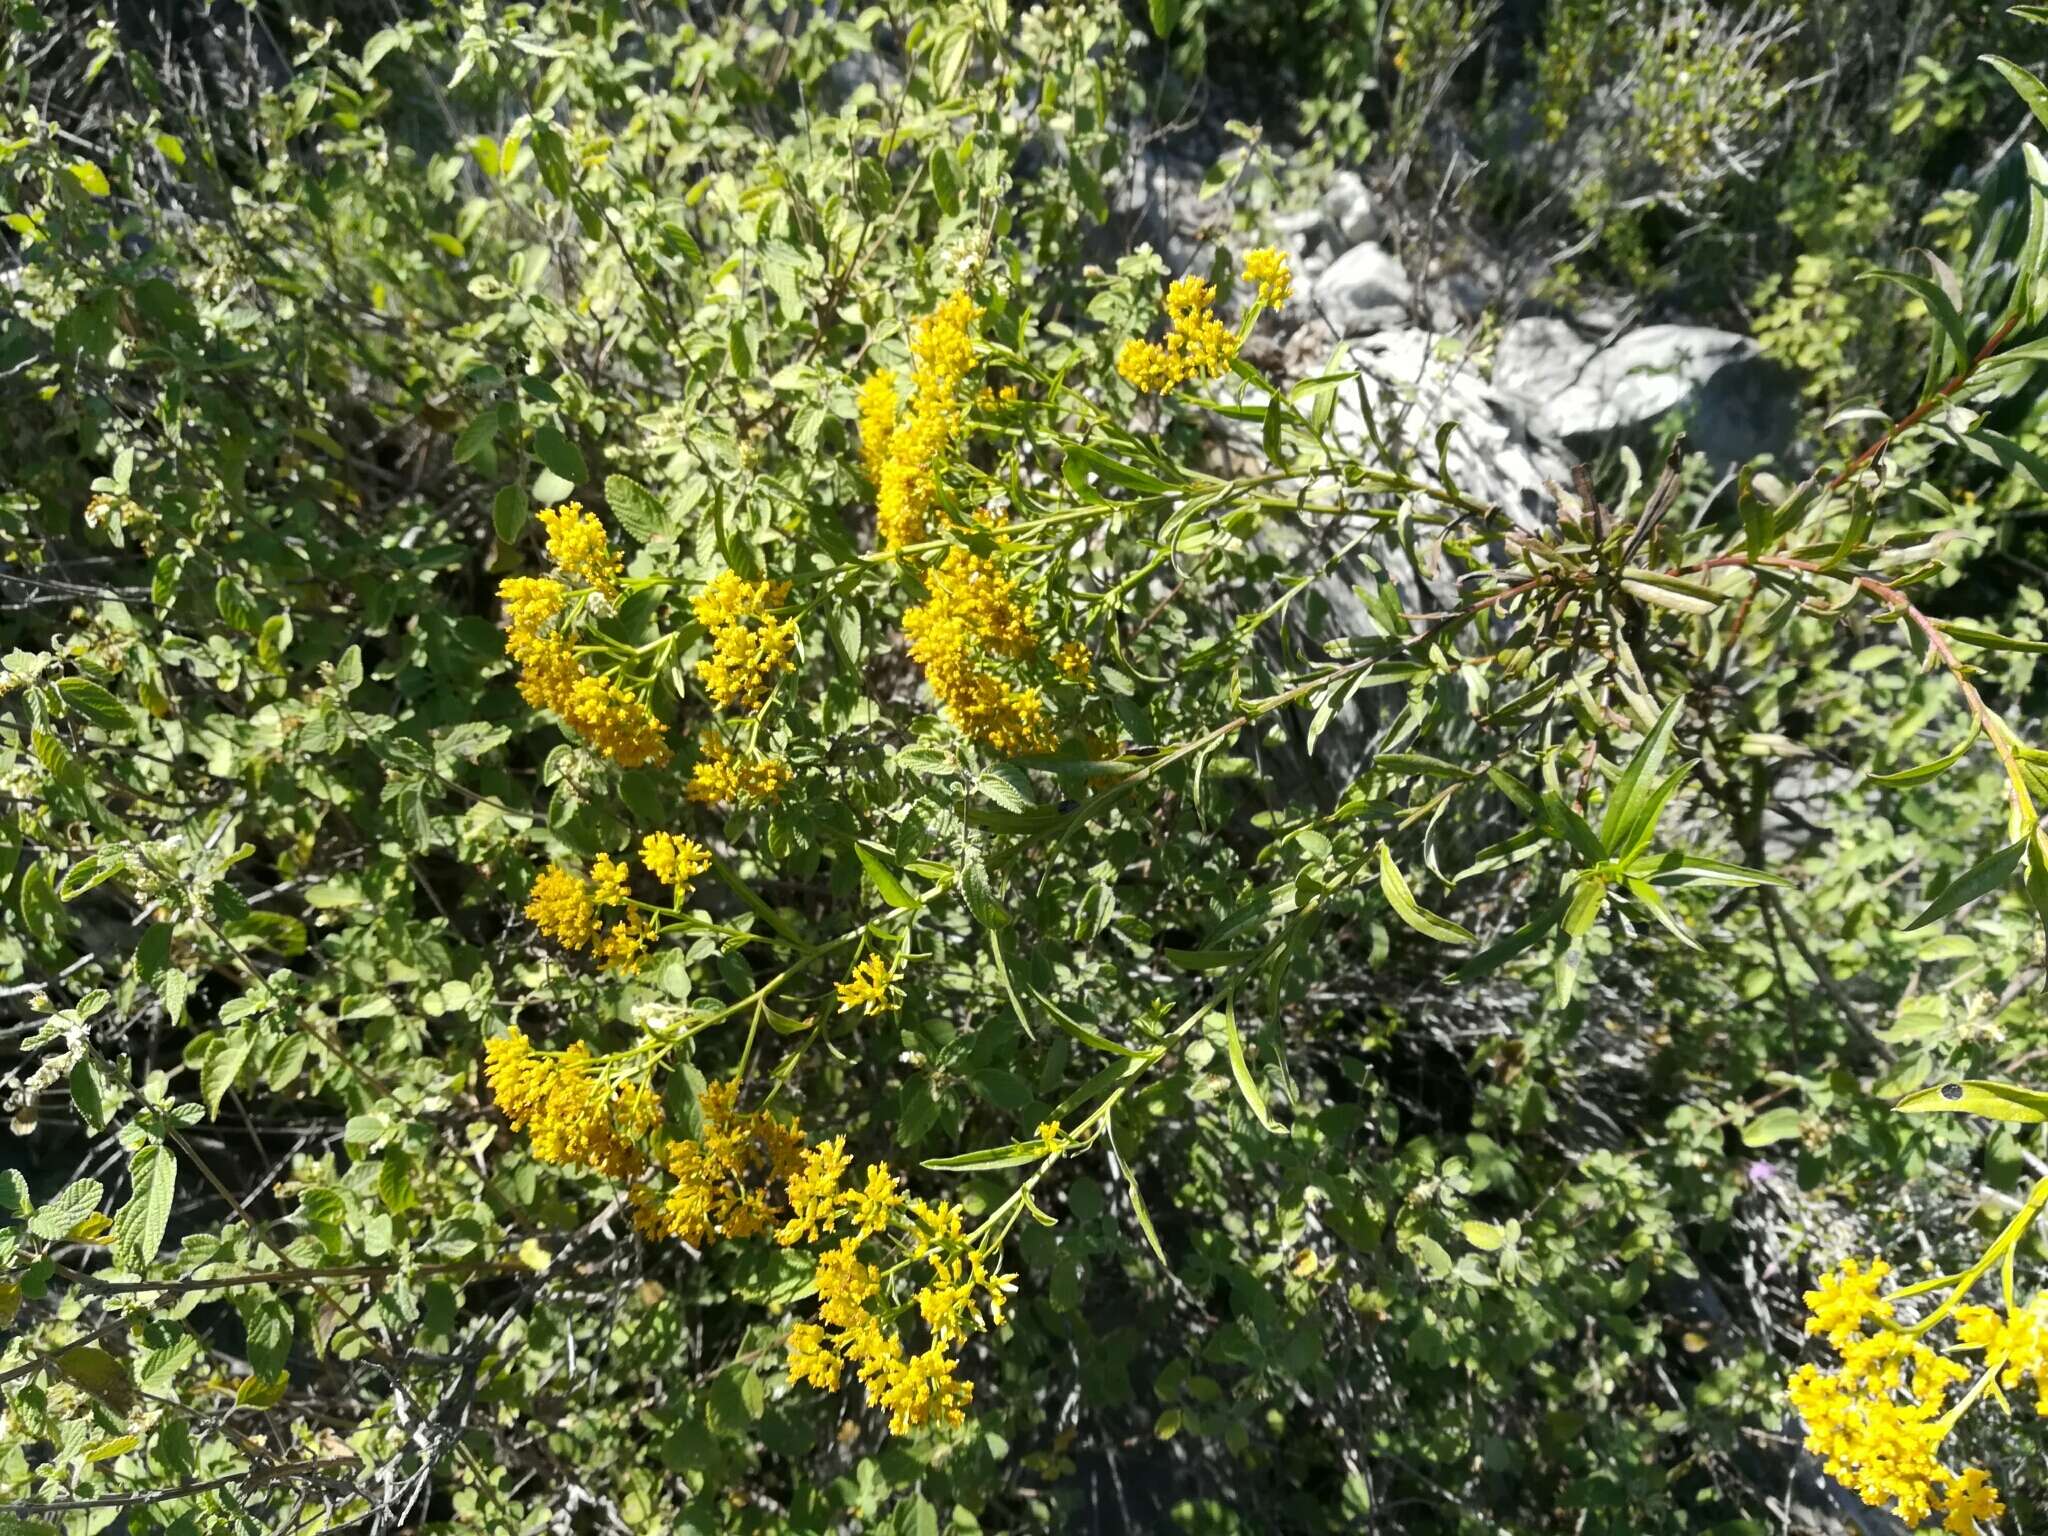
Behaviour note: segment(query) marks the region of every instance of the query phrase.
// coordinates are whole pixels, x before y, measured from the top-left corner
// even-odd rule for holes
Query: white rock
[[[1597,350],[1595,342],[1582,338],[1572,325],[1561,319],[1532,317],[1514,321],[1503,330],[1496,346],[1492,376],[1492,386],[1503,394],[1541,403],[1547,396],[1572,386]]]
[[[1348,248],[1379,237],[1384,229],[1374,200],[1358,173],[1347,170],[1336,173],[1323,197],[1321,211],[1336,232],[1340,246]]]
[[[1630,332],[1589,356],[1581,357],[1567,344],[1559,344],[1539,361],[1537,347],[1520,354],[1514,390],[1536,405],[1536,429],[1582,450],[1605,438],[1640,433],[1673,412],[1682,412],[1692,447],[1718,464],[1731,464],[1784,447],[1796,423],[1795,400],[1787,372],[1762,357],[1753,339],[1735,333],[1699,326],[1655,325]]]
[[[1413,288],[1399,260],[1377,243],[1369,241],[1352,247],[1335,260],[1316,282],[1312,295],[1317,308],[1339,336],[1360,336],[1380,327],[1381,313],[1391,308],[1405,311],[1413,296]]]

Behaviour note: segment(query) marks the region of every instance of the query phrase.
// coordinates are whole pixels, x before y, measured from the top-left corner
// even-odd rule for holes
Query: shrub
[[[1966,1219],[1913,1207],[1965,1175],[1967,1129],[1883,1110],[2028,1106],[2020,1089],[1947,1088],[2039,1043],[2024,983],[2048,895],[2025,710],[2042,633],[2037,592],[1980,612],[1957,576],[1988,503],[1943,494],[1971,461],[2031,475],[2038,460],[1986,421],[2034,366],[2042,225],[2005,283],[1900,278],[1932,323],[1927,382],[1912,406],[1798,487],[1747,473],[1729,506],[1690,495],[1680,462],[1578,481],[1539,527],[1478,499],[1397,437],[1353,374],[1274,382],[1240,355],[1292,284],[1270,247],[1203,274],[1085,260],[1136,87],[1130,24],[1115,6],[920,7],[908,18],[745,6],[704,21],[547,4],[484,18],[439,9],[360,36],[338,21],[244,40],[281,87],[223,107],[185,73],[196,53],[29,17],[5,44],[20,99],[0,144],[17,267],[0,350],[22,464],[0,501],[8,542],[6,963],[25,1168],[0,1172],[5,1486],[22,1529],[1065,1529],[1083,1520],[1174,1530],[1742,1529],[1783,1494],[1798,1266],[1859,1248],[1982,1251]],[[1955,1432],[1955,1475],[1835,1473],[1908,1512],[2037,1507],[1978,1413]],[[1816,1317],[1846,1355],[1883,1306],[1844,1268]],[[1791,1388],[1819,1452],[1847,1382],[1807,1366]],[[2020,1326],[2007,1311],[1955,1313],[1967,1344]],[[2030,1238],[2031,1199],[1972,1282]],[[1851,1191],[1899,1199],[1824,1226]]]

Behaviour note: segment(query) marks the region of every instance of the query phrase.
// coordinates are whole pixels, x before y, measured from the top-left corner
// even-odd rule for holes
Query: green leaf
[[[1973,719],[1968,733],[1957,747],[1933,760],[1910,768],[1886,774],[1870,773],[1867,777],[1868,782],[1892,788],[1905,788],[1922,783],[1937,776],[1960,761],[1977,739],[1981,731],[1980,725]]]
[[[556,427],[545,423],[536,429],[533,440],[533,452],[549,471],[574,486],[588,480],[588,470],[580,450]]]
[[[2048,128],[2048,90],[2038,78],[2022,67],[2002,57],[1994,55],[1981,55],[1981,60],[1994,68],[2003,76],[2044,128]]]
[[[1498,1251],[1503,1245],[1506,1236],[1505,1229],[1493,1223],[1477,1220],[1466,1220],[1460,1223],[1460,1232],[1472,1246],[1487,1252]]]
[[[1033,809],[1035,803],[1029,778],[1023,771],[1010,764],[997,764],[983,771],[975,782],[981,793],[1004,809],[1017,814]]]
[[[493,447],[499,423],[498,408],[494,405],[485,408],[472,419],[460,434],[452,451],[454,462],[466,464],[480,457]]]
[[[118,1263],[124,1268],[138,1272],[155,1259],[164,1239],[175,1194],[177,1167],[176,1158],[167,1147],[151,1144],[138,1148],[130,1160],[131,1198],[113,1218],[114,1251]]]
[[[1149,0],[1149,19],[1155,36],[1162,40],[1169,38],[1177,27],[1180,14],[1181,0]]]
[[[1971,354],[1966,323],[1944,287],[1938,281],[1894,269],[1877,269],[1861,274],[1867,278],[1886,280],[1906,289],[1920,299],[1952,348],[1959,367]]]
[[[1489,974],[1536,945],[1555,929],[1566,913],[1569,901],[1560,899],[1530,918],[1527,922],[1461,964],[1451,975],[1451,980],[1462,983]]]
[[[1776,874],[1752,869],[1684,850],[1673,850],[1662,855],[1648,865],[1637,865],[1633,872],[1659,886],[1672,887],[1701,884],[1741,888],[1762,886],[1789,887],[1792,882]]]
[[[1942,919],[1964,906],[2005,885],[2011,878],[2025,853],[2027,840],[2023,838],[1994,852],[1951,882],[1916,919],[1901,930],[1909,932]]]
[[[87,1178],[72,1183],[51,1200],[38,1208],[28,1222],[29,1231],[35,1236],[51,1240],[61,1239],[83,1220],[97,1210],[103,1193],[103,1185],[96,1179]]]
[[[2033,1124],[2048,1121],[2048,1094],[1990,1080],[1965,1080],[1928,1088],[1906,1095],[1893,1106],[1897,1112],[1908,1114],[1945,1113],[1968,1114],[2011,1123]]]
[[[54,1363],[64,1377],[79,1387],[124,1412],[135,1402],[135,1393],[125,1362],[97,1346],[81,1345],[66,1350],[57,1356]]]
[[[201,1092],[211,1118],[217,1118],[223,1098],[235,1084],[251,1052],[252,1038],[249,1029],[240,1029],[218,1036],[202,1060],[200,1070]]]
[[[1584,937],[1594,926],[1604,905],[1609,888],[1606,880],[1598,876],[1584,875],[1577,879],[1562,925],[1567,935],[1575,940]]]
[[[1121,1177],[1131,1202],[1134,1215],[1152,1251],[1162,1266],[1170,1271],[1172,1267],[1166,1256],[1134,1174],[1116,1144],[1114,1116],[1106,1116],[1104,1120],[1112,1165]]]
[[[1632,842],[1643,808],[1644,786],[1655,780],[1671,741],[1683,698],[1679,696],[1667,704],[1639,746],[1611,792],[1598,831],[1599,840],[1609,855],[1620,858],[1622,847]]]
[[[606,477],[605,494],[610,510],[622,529],[639,543],[646,543],[672,532],[671,520],[665,506],[653,493],[628,477],[616,474]]]
[[[960,206],[958,175],[949,146],[941,143],[932,150],[928,163],[934,197],[942,213],[949,218],[957,216]]]
[[[1270,1114],[1263,1092],[1249,1068],[1240,1031],[1235,1020],[1234,1009],[1226,1006],[1222,1011],[1229,1062],[1238,1088],[1256,1120],[1268,1133],[1279,1134],[1280,1127]]]
[[[2012,652],[2036,654],[2048,653],[2048,640],[2038,640],[2009,636],[1978,626],[1947,621],[1937,621],[1937,626],[1950,638],[1980,648]]]
[[[501,542],[509,544],[516,540],[529,520],[530,506],[528,494],[523,487],[515,484],[501,487],[494,496],[492,506],[493,531]]]
[[[962,1154],[923,1161],[922,1166],[936,1171],[987,1170],[1006,1168],[1039,1161],[1048,1154],[1044,1141],[1034,1139]]]
[[[1741,1138],[1744,1145],[1753,1148],[1764,1146],[1795,1137],[1800,1133],[1802,1116],[1799,1109],[1781,1106],[1765,1112],[1749,1120],[1742,1128]]]
[[[81,159],[71,163],[66,169],[79,187],[95,199],[109,196],[111,189],[107,176],[98,165],[90,161]]]
[[[1086,445],[1074,444],[1067,448],[1062,472],[1070,487],[1079,491],[1081,487],[1076,482],[1081,472],[1089,473],[1101,480],[1148,495],[1169,495],[1177,492],[1177,486],[1152,474]]]
[[[865,847],[856,842],[854,849],[871,883],[886,902],[899,910],[913,910],[921,906],[922,902],[912,895],[890,869]]]
[[[1475,936],[1462,926],[1420,907],[1385,842],[1378,845],[1379,887],[1392,910],[1412,929],[1444,943],[1467,944],[1475,942]]]
[[[101,685],[87,678],[73,676],[59,679],[54,686],[66,705],[105,730],[126,730],[133,724],[128,707]]]
[[[123,872],[126,867],[126,857],[118,850],[107,850],[102,852],[88,854],[68,870],[58,888],[58,894],[61,900],[68,902]]]

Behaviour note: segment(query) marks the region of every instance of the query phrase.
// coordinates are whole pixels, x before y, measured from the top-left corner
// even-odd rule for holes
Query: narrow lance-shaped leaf
[[[1630,841],[1646,785],[1655,780],[1671,741],[1677,716],[1683,702],[1682,698],[1675,698],[1665,707],[1633,756],[1610,795],[1599,829],[1599,839],[1609,854],[1618,856],[1623,845]]]
[[[1418,904],[1386,844],[1382,842],[1378,846],[1379,887],[1389,905],[1405,924],[1424,935],[1446,943],[1467,944],[1474,942],[1475,936],[1464,927],[1424,909]]]
[[[1994,852],[1950,883],[1904,931],[1912,931],[1942,919],[1964,906],[2005,885],[2017,869],[2026,847],[2026,840],[2022,838]]]
[[[2011,1123],[2033,1124],[2048,1121],[2048,1094],[1991,1080],[1967,1080],[1926,1088],[1907,1095],[1894,1106],[1897,1112],[1909,1114],[1945,1113],[1974,1115]]]
[[[1132,1204],[1133,1212],[1152,1251],[1163,1267],[1171,1268],[1132,1169],[1116,1145],[1113,1117],[1105,1116],[1104,1122],[1113,1165],[1121,1175]]]
[[[1868,782],[1892,788],[1902,788],[1920,784],[1937,776],[1960,761],[1982,733],[1979,724],[1973,720],[1969,731],[1961,743],[1952,750],[1931,761],[1909,768],[1885,774],[1873,773],[1868,775]]]
[[[1258,1123],[1270,1133],[1278,1133],[1279,1127],[1269,1112],[1264,1095],[1250,1069],[1233,1008],[1226,1006],[1222,1011],[1228,1055],[1233,1076],[1241,1094]]]

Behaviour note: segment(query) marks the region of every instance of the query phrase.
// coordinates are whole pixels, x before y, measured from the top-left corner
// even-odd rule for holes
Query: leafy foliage
[[[1272,379],[1245,352],[1288,286],[1277,251],[1197,274],[1104,246],[1107,193],[1148,97],[1138,65],[1228,17],[1079,2],[835,13],[782,7],[421,9],[376,29],[250,12],[173,39],[15,8],[0,161],[11,261],[0,382],[18,454],[0,498],[6,544],[1,934],[19,1168],[0,1173],[1,1478],[17,1529],[997,1529],[1745,1531],[1792,1519],[1782,1383],[1798,1351],[1798,1272],[1917,1234],[1942,1261],[2037,1248],[2030,1222],[1972,1230],[1976,1191],[2014,1189],[2030,1150],[1903,1107],[2028,1108],[2003,1078],[2042,1041],[2034,983],[2048,889],[2032,706],[2043,603],[1971,562],[2042,462],[2028,440],[2048,171],[2026,145],[2017,255],[1901,268],[1882,303],[1924,315],[1927,363],[1908,399],[1796,485],[1759,470],[1716,500],[1681,463],[1581,475],[1539,523],[1477,498],[1348,370]],[[1406,6],[1399,74],[1472,51],[1476,11]],[[2016,1512],[2047,1507],[2017,1448],[1980,1414],[1956,1433]],[[1707,182],[1690,116],[1635,102],[1657,173]],[[1935,73],[1902,123],[2022,120],[2003,86],[1958,110]],[[1781,92],[1758,54],[1715,109],[1736,133]],[[1563,43],[1595,13],[1560,3],[1538,73],[1568,97]],[[1665,103],[1676,44],[1638,82]]]

